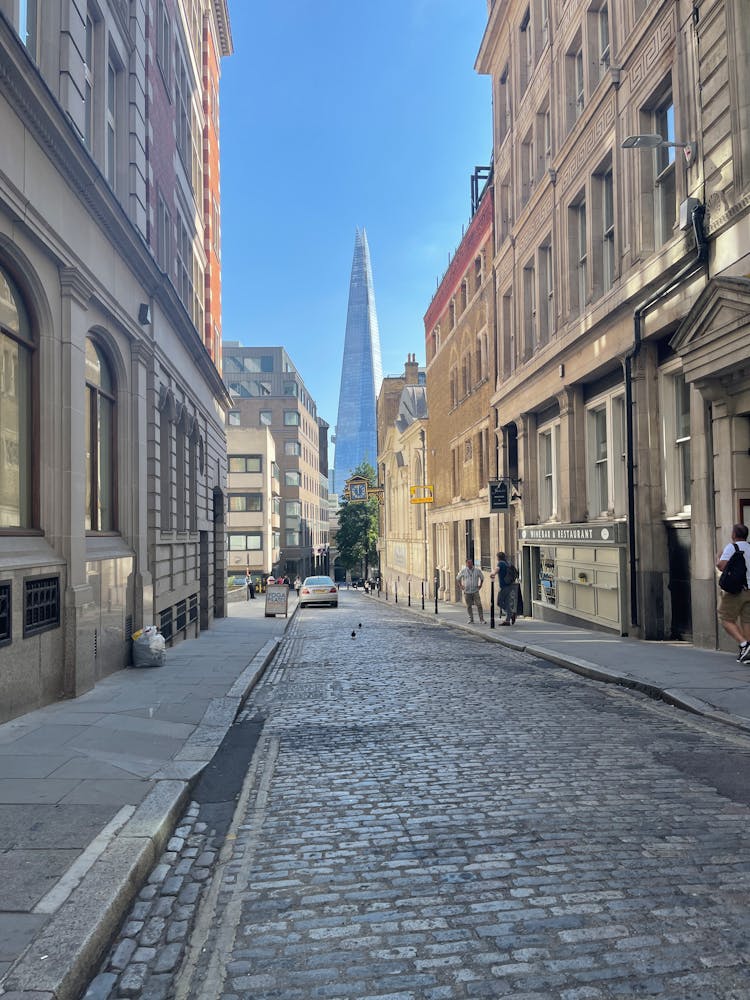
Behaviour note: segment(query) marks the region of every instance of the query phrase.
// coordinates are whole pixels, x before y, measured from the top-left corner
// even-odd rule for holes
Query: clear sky
[[[335,426],[355,228],[365,227],[371,254],[384,374],[400,374],[409,352],[425,363],[423,316],[471,215],[470,178],[475,166],[489,164],[491,155],[491,84],[473,70],[487,17],[485,0],[232,0],[229,5],[235,53],[223,62],[221,90],[223,337],[250,345],[285,347],[318,406],[318,414]]]

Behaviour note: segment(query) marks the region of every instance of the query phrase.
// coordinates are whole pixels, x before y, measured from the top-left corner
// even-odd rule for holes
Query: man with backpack
[[[739,643],[737,662],[750,664],[750,544],[748,544],[748,526],[738,523],[733,526],[731,541],[718,556],[716,565],[720,572],[719,584],[721,591],[718,613],[719,620],[727,633]]]
[[[515,624],[517,612],[518,598],[518,586],[517,582],[519,574],[515,566],[508,560],[505,552],[501,551],[496,556],[497,562],[495,572],[491,574],[491,579],[498,577],[498,596],[497,601],[500,612],[505,614],[505,619],[498,622],[502,626],[509,626]]]

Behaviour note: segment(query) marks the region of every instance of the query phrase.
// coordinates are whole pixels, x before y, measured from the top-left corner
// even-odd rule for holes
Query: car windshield
[[[333,587],[333,580],[327,576],[316,576],[306,578],[303,585],[307,587],[314,586],[326,586]]]

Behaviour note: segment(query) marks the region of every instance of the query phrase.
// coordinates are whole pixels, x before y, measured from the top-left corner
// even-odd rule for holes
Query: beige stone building
[[[202,54],[209,45],[219,59],[232,50],[224,0],[188,4],[111,0],[0,0],[0,721],[91,688],[99,679],[129,662],[131,630],[155,621],[170,642],[195,634],[224,612],[225,554],[223,491],[226,463],[224,412],[230,401],[206,342],[204,158],[205,113]],[[154,73],[158,74],[166,116],[155,113]],[[158,206],[149,198],[158,175],[161,193]]]
[[[227,570],[230,578],[241,576],[248,570],[256,582],[264,582],[272,566],[278,565],[280,551],[281,503],[280,469],[277,463],[275,442],[270,429],[265,426],[252,428],[227,427],[228,475],[226,506],[227,556]]]
[[[317,416],[317,407],[298,372],[284,348],[245,346],[236,341],[225,341],[223,354],[225,379],[233,395],[233,405],[227,415],[228,428],[268,428],[273,436],[279,475],[279,491],[280,533],[279,544],[265,552],[266,570],[293,578],[298,575],[303,579],[314,573],[327,573],[329,537],[327,493],[327,433],[329,425]],[[234,494],[236,486],[230,457],[229,491]]]
[[[495,278],[498,370],[492,399],[497,421],[500,470],[520,485],[508,526],[522,563],[524,600],[534,615],[586,623],[646,638],[685,638],[710,648],[722,642],[716,623],[715,557],[737,519],[747,519],[750,500],[750,284],[747,280],[750,239],[750,20],[742,0],[699,2],[491,0],[476,69],[492,76],[494,99]]]
[[[423,499],[428,484],[427,439],[428,417],[424,370],[420,370],[414,354],[408,356],[402,376],[385,376],[377,401],[378,448],[378,481],[384,490],[380,514],[378,551],[381,589],[388,589],[389,596],[398,592],[399,599],[416,601],[421,600],[423,590],[427,601],[432,593],[432,563],[430,558],[427,513],[430,504],[416,501]]]
[[[434,484],[434,501],[428,512],[431,558],[441,600],[461,601],[455,578],[469,556],[486,571],[493,567],[501,529],[498,515],[489,515],[488,481],[497,475],[495,436],[491,399],[496,386],[495,302],[493,280],[493,189],[487,186],[464,235],[425,315],[427,393],[430,406],[427,464]]]

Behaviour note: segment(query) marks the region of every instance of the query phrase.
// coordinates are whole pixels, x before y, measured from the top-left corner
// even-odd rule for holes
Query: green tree
[[[366,580],[369,575],[369,566],[377,562],[378,517],[378,499],[373,497],[366,501],[351,501],[344,498],[340,503],[339,512],[339,524],[336,541],[340,561],[344,568],[349,571],[360,566]],[[376,486],[376,471],[365,460],[353,471],[352,476],[360,476],[366,479],[371,486]]]

